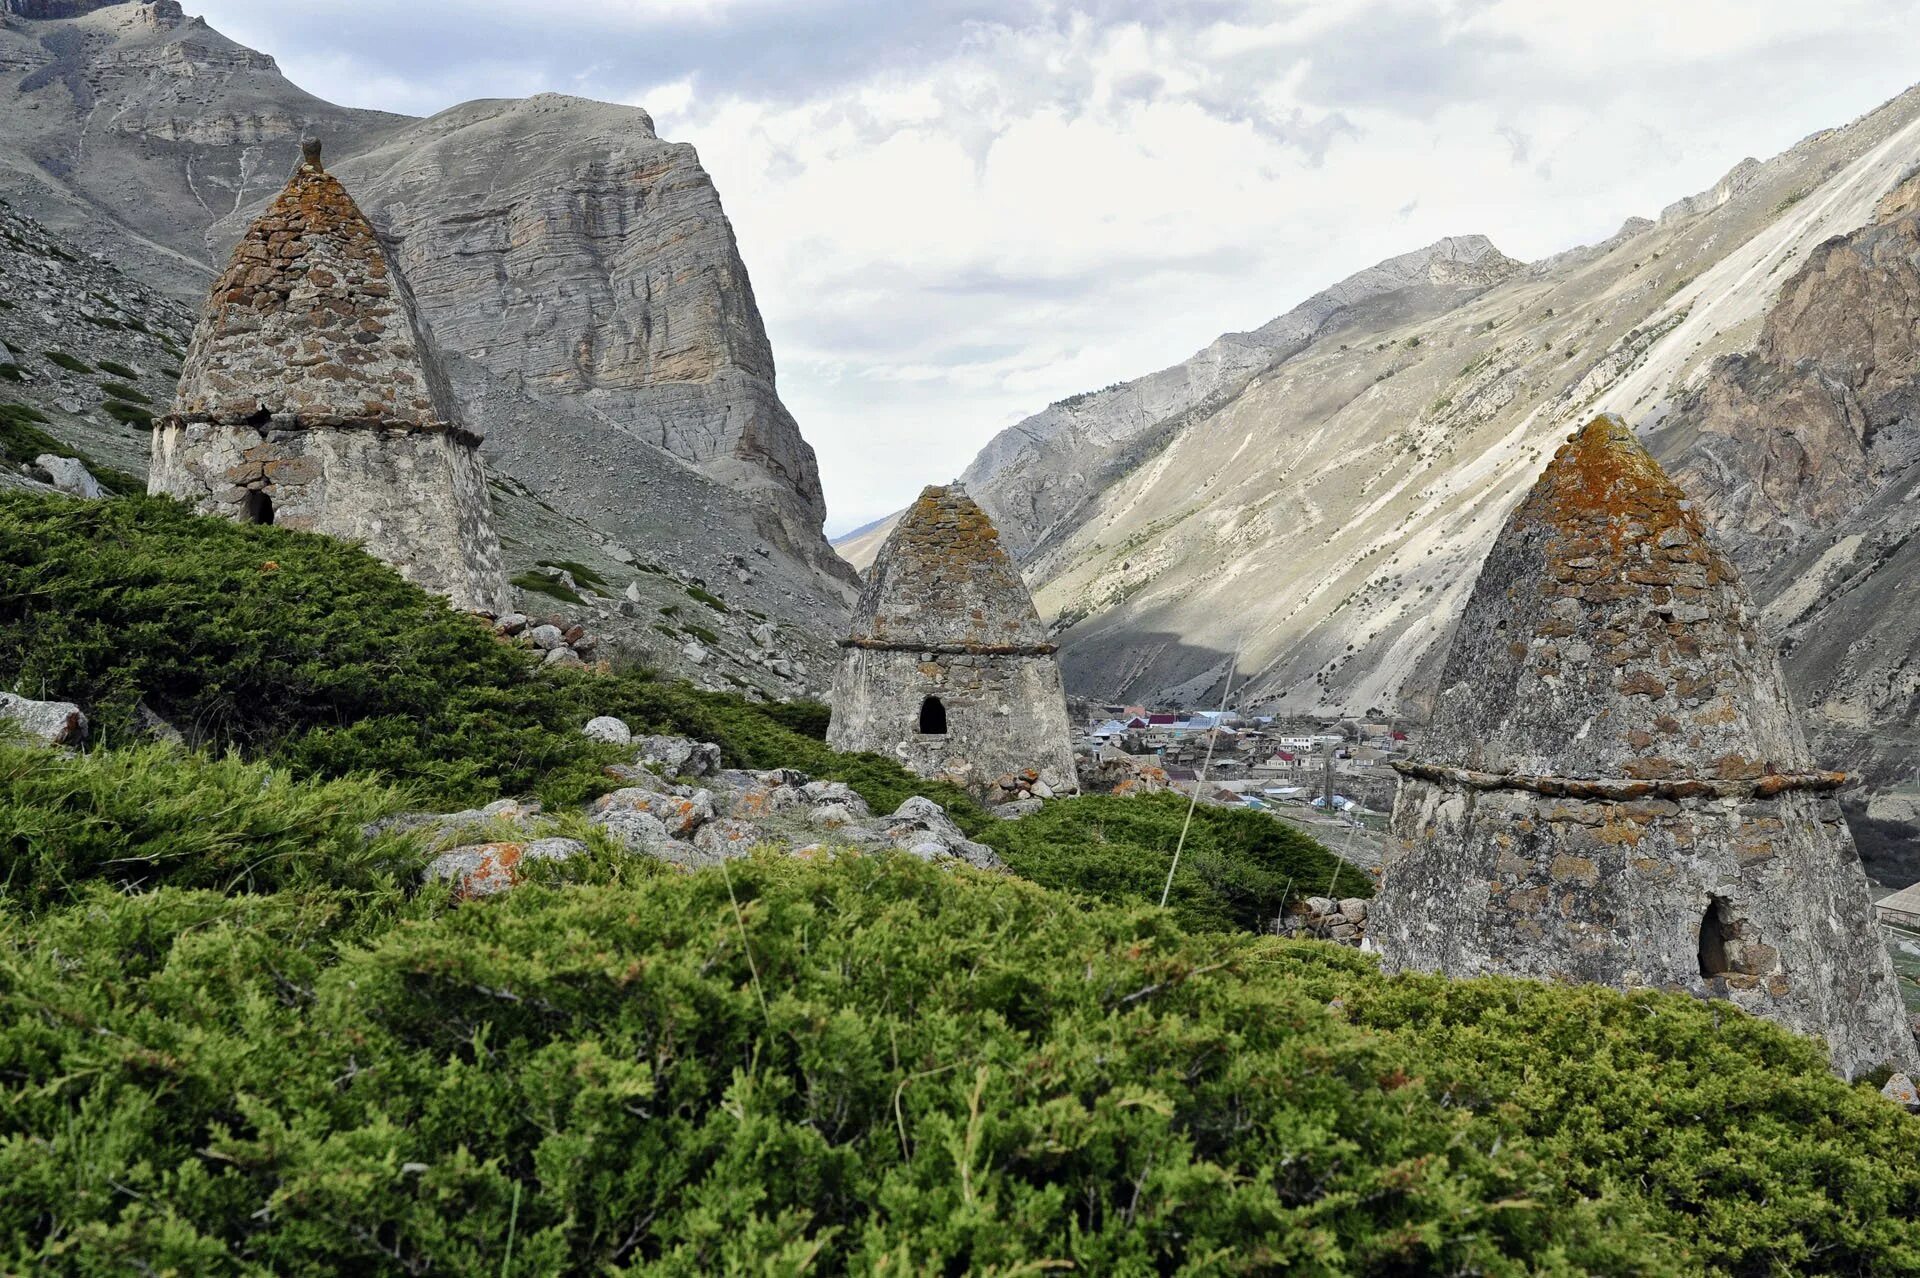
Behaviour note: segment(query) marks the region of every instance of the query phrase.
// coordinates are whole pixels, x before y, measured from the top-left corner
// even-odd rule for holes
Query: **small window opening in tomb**
[[[923,703],[919,715],[919,732],[924,735],[944,735],[948,732],[946,707],[939,697],[927,697]]]
[[[273,500],[264,490],[249,490],[244,498],[242,511],[244,522],[260,525],[273,524],[275,515]]]
[[[1701,974],[1707,977],[1724,976],[1732,971],[1727,949],[1731,933],[1727,901],[1713,896],[1708,903],[1699,930],[1699,965]]]

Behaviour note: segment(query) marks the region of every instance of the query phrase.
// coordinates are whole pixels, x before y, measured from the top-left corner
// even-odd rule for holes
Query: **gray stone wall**
[[[1592,800],[1547,797],[1519,789],[1479,789],[1406,777],[1397,795],[1381,895],[1374,900],[1369,936],[1389,969],[1438,970],[1458,977],[1494,973],[1677,991],[1723,999],[1809,1035],[1825,1036],[1836,1068],[1850,1077],[1880,1064],[1913,1065],[1916,1052],[1892,973],[1872,925],[1864,880],[1850,834],[1831,794],[1792,789],[1766,799],[1753,796]]]
[[[1053,656],[920,652],[846,647],[835,683],[834,713],[828,740],[836,749],[869,751],[893,757],[919,776],[950,781],[988,798],[1001,777],[1032,770],[1056,794],[1073,793],[1077,787],[1065,701],[1057,660]],[[942,737],[919,732],[921,707],[930,695],[942,699],[949,729]]]
[[[309,430],[172,422],[156,428],[149,491],[191,502],[200,513],[258,522],[261,496],[271,502],[271,523],[356,541],[424,588],[446,596],[458,607],[500,614],[509,608],[508,589],[483,471],[472,445],[444,430],[412,430],[401,427],[326,428]]]

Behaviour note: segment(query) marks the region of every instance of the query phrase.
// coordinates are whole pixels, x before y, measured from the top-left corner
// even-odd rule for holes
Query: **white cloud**
[[[1176,4],[1142,0],[840,0],[589,0],[559,9],[511,0],[335,0],[327,5],[203,0],[216,27],[277,55],[295,80],[331,99],[424,114],[467,97],[556,89],[646,105],[664,135],[696,143],[733,219],[775,347],[783,394],[820,454],[836,531],[899,507],[922,484],[955,475],[990,434],[1053,399],[1183,359],[1222,330],[1255,326],[1347,273],[1447,234],[1483,232],[1513,256],[1536,257],[1610,234],[1621,221],[1708,185],[1746,154],[1769,155],[1817,128],[1839,124],[1908,85],[1910,34],[1920,1],[1620,0],[1602,7],[1561,0],[1221,0]]]

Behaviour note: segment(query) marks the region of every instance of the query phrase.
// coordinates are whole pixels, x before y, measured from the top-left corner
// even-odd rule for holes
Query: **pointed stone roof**
[[[451,421],[444,381],[430,362],[404,289],[370,223],[339,181],[321,163],[319,143],[311,141],[284,191],[242,237],[208,301],[185,358],[174,407],[177,419],[230,423],[271,421],[278,426],[317,426],[372,422],[421,427],[441,426]]]
[[[1777,656],[1756,628],[1756,609],[1732,566],[1712,545],[1692,504],[1617,416],[1603,415],[1569,438],[1505,526],[1486,560],[1449,653],[1423,761],[1495,773],[1578,778],[1740,781],[1806,769],[1809,755],[1792,718]]]
[[[876,557],[853,617],[849,646],[967,650],[985,652],[1054,651],[1018,570],[1002,547],[992,522],[960,485],[926,488],[904,515]]]

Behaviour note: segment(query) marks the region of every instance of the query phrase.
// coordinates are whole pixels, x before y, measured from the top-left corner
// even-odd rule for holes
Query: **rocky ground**
[[[473,811],[388,818],[368,832],[397,829],[415,832],[440,852],[426,870],[427,879],[451,881],[463,896],[491,895],[518,883],[528,862],[564,860],[590,852],[594,840],[625,853],[648,857],[684,869],[695,869],[771,847],[803,857],[897,848],[927,861],[955,860],[980,869],[1005,869],[994,850],[968,839],[933,800],[911,796],[891,814],[877,815],[844,783],[815,780],[791,768],[754,772],[720,768],[720,747],[676,737],[633,737],[622,721],[604,716],[584,725],[583,731],[601,740],[634,746],[633,762],[614,769],[626,785],[595,800],[582,814],[545,813],[537,802],[506,800]],[[584,821],[583,837],[568,837],[562,816]]]
[[[38,429],[103,467],[143,477],[151,417],[170,403],[193,317],[180,303],[141,284],[0,200],[0,403],[24,405],[39,415]],[[35,460],[6,451],[11,470]]]

